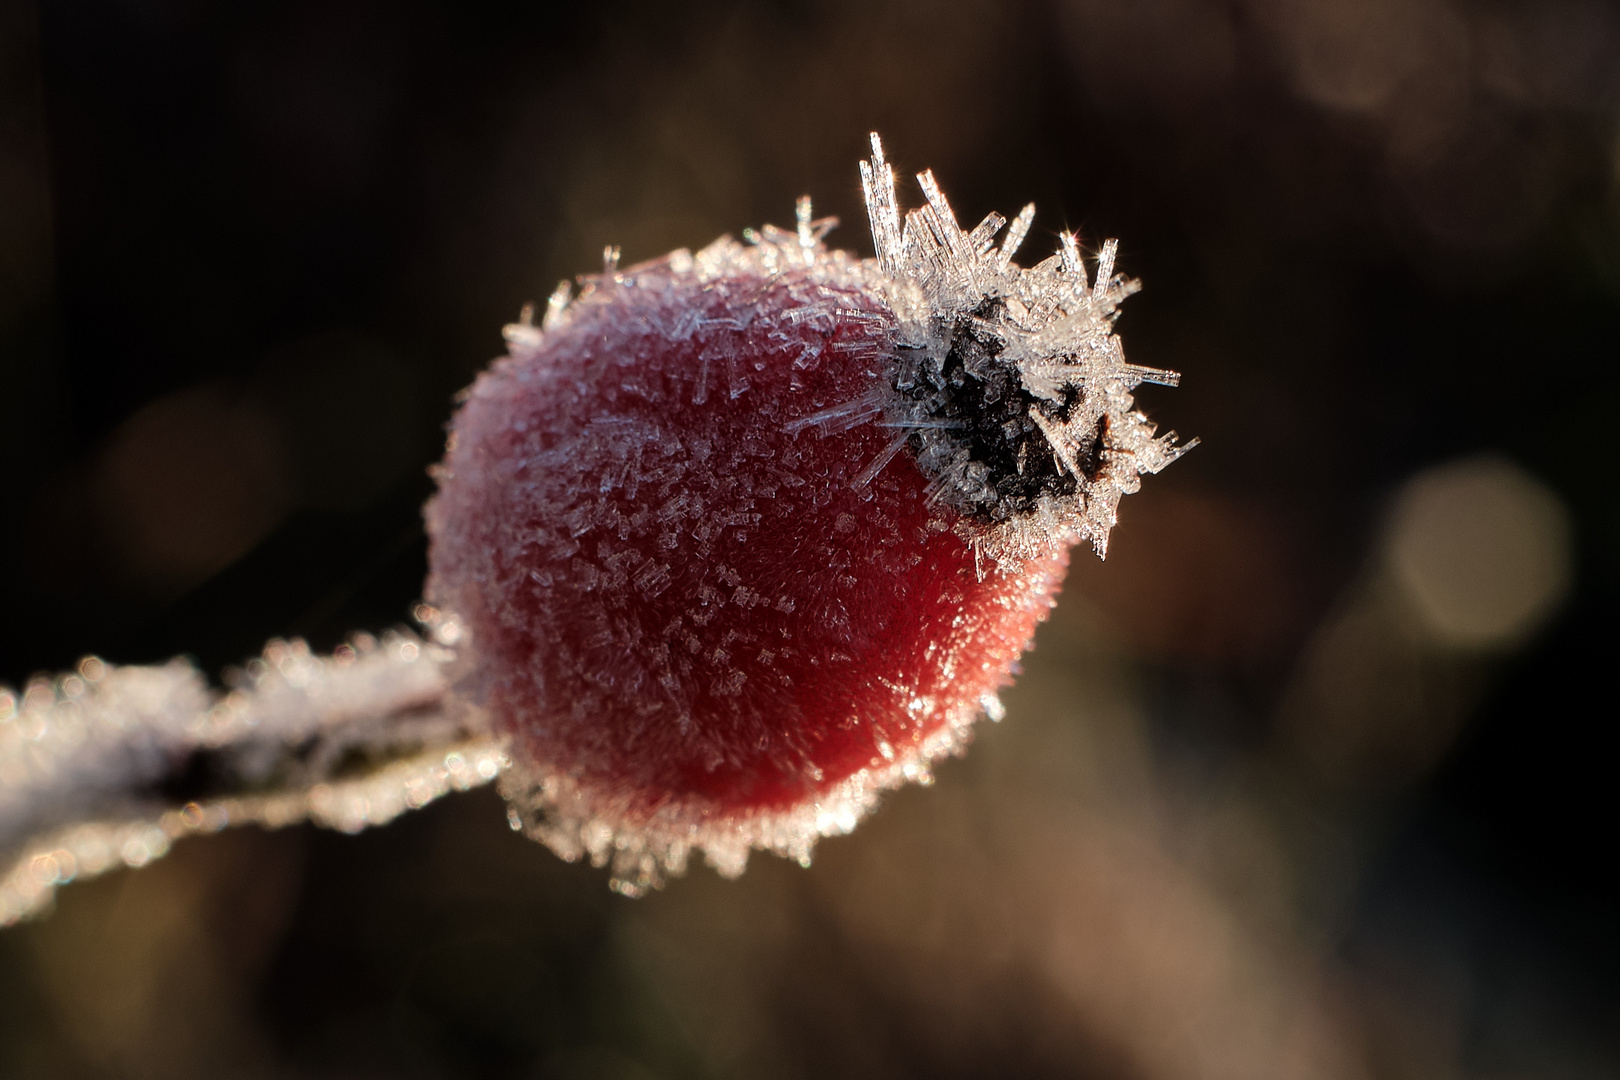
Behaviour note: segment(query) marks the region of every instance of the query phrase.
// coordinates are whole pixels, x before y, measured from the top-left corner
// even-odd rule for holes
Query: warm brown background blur
[[[1126,502],[1108,563],[1084,557],[997,725],[931,789],[902,792],[853,836],[824,844],[811,871],[763,857],[735,884],[702,870],[639,903],[508,832],[493,795],[464,796],[357,839],[302,830],[189,840],[156,867],[67,888],[51,918],[0,935],[0,1077],[646,1077],[1587,1078],[1620,1076],[1620,928],[1612,689],[1620,572],[1620,10],[1593,0],[1091,0],[577,4],[314,0],[228,5],[195,0],[0,0],[0,681],[65,667],[86,651],[129,663],[189,652],[214,673],[276,635],[305,634],[318,648],[404,619],[424,574],[418,508],[452,394],[499,348],[499,326],[617,242],[630,262],[790,215],[801,192],[846,222],[833,239],[868,252],[854,165],[876,127],[903,173],[935,167],[964,220],[1039,202],[1030,255],[1064,227],[1122,239],[1121,268],[1146,282],[1119,325],[1132,360],[1185,371],[1184,389],[1145,395],[1153,414],[1204,445]]]

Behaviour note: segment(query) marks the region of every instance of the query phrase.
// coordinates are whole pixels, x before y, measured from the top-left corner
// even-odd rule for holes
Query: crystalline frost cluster
[[[1034,205],[1025,205],[999,244],[995,242],[1007,220],[995,212],[965,233],[930,171],[917,177],[927,202],[901,218],[893,178],[877,135],[872,136],[873,159],[861,163],[861,176],[883,288],[898,322],[896,368],[882,401],[884,422],[915,440],[917,458],[939,498],[965,513],[972,539],[997,558],[1021,558],[1083,538],[1103,555],[1121,496],[1138,490],[1141,473],[1156,473],[1195,444],[1176,445],[1174,432],[1158,436],[1152,423],[1133,407],[1132,391],[1144,381],[1176,386],[1178,374],[1127,363],[1112,327],[1119,303],[1141,286],[1114,273],[1117,241],[1107,240],[1097,260],[1094,283],[1089,283],[1075,233],[1062,233],[1059,252],[1026,270],[1012,261],[1034,221]]]

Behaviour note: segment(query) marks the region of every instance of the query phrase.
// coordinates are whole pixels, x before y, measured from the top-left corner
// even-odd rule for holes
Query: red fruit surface
[[[566,789],[575,817],[590,816],[615,833],[651,826],[699,836],[736,823],[757,843],[771,824],[896,783],[957,743],[1009,675],[1050,605],[1068,562],[1063,546],[1013,566],[980,557],[956,527],[957,512],[926,496],[927,479],[871,409],[839,418],[838,407],[869,400],[895,355],[895,320],[858,263],[836,252],[817,265],[744,270],[705,251],[695,262],[683,253],[606,279],[559,324],[515,347],[474,384],[461,407],[428,521],[432,540],[430,598],[460,616],[471,639],[461,692],[486,710],[543,801]]]

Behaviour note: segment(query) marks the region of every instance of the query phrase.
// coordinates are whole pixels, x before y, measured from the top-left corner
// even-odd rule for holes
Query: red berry
[[[1132,288],[1103,269],[1098,290],[1088,288],[1073,245],[1041,267],[1022,272],[989,243],[999,217],[964,236],[926,174],[930,205],[900,226],[877,141],[867,189],[880,259],[866,262],[825,248],[803,200],[797,234],[768,229],[747,247],[725,237],[695,256],[682,252],[619,273],[612,264],[570,305],[560,289],[543,328],[510,327],[511,352],[476,381],[460,410],[428,519],[432,543],[431,598],[460,617],[470,637],[459,688],[509,741],[514,819],[566,856],[614,857],[618,888],[637,892],[700,846],[722,870],[738,871],[755,845],[806,858],[817,836],[849,830],[882,789],[927,776],[930,761],[960,746],[1009,676],[1055,597],[1073,539],[1103,543],[1120,493],[1180,452],[1131,411],[1129,389],[1149,373],[1125,365],[1109,328],[1115,303]]]

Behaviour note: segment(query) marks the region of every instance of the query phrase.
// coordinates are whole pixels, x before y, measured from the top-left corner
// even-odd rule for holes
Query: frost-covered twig
[[[425,605],[417,610],[430,636],[403,631],[357,636],[329,657],[315,657],[302,641],[273,641],[260,657],[227,674],[225,692],[210,690],[200,672],[182,660],[162,666],[116,666],[88,657],[71,674],[33,680],[19,694],[0,686],[0,925],[9,924],[46,906],[58,885],[121,866],[140,866],[162,856],[178,837],[244,824],[278,827],[303,821],[351,832],[382,823],[453,790],[465,790],[494,780],[506,763],[502,750],[481,732],[477,712],[453,703],[444,671],[459,628]]]
[[[529,316],[507,330],[510,350],[465,393],[427,517],[431,570],[425,592],[466,624],[421,611],[431,636],[362,637],[323,660],[298,643],[274,643],[216,698],[189,665],[113,669],[97,660],[0,700],[0,889],[0,921],[38,910],[58,882],[159,856],[174,837],[230,824],[310,821],[352,831],[502,773],[509,822],[563,856],[612,866],[612,888],[636,896],[682,870],[697,850],[724,874],[739,874],[754,849],[808,861],[819,838],[849,831],[889,788],[929,780],[932,761],[963,748],[1050,607],[1075,542],[1104,553],[1121,498],[1194,445],[1161,433],[1134,405],[1141,383],[1176,384],[1177,374],[1126,362],[1113,320],[1138,283],[1115,273],[1116,242],[1103,243],[1090,276],[1076,235],[1061,235],[1058,253],[1026,269],[1012,260],[1031,228],[1033,205],[1008,222],[995,212],[965,231],[931,172],[917,176],[924,203],[904,212],[879,138],[860,170],[876,257],[865,260],[822,243],[831,224],[800,199],[795,231],[767,227],[621,270],[614,246],[577,298],[564,283],[537,328]]]

